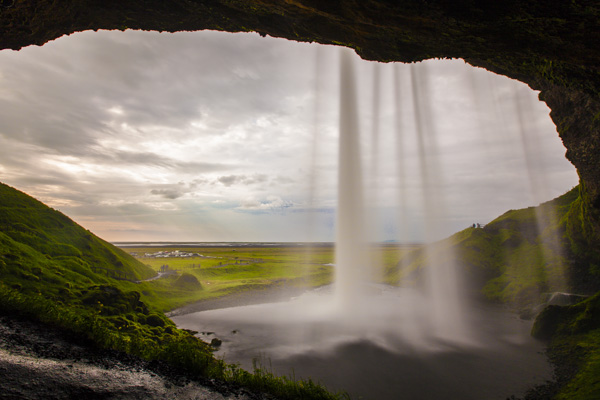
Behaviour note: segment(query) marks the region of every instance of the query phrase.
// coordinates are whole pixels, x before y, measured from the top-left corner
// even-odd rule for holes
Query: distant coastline
[[[130,242],[110,242],[115,246],[121,248],[145,248],[149,247],[164,248],[204,248],[227,247],[236,247],[234,248],[246,247],[250,248],[255,247],[271,247],[275,248],[288,247],[335,247],[335,242],[185,242],[153,241],[147,242],[134,241]],[[388,241],[374,244],[386,246],[418,246],[421,244],[415,243],[410,243],[404,244]]]
[[[330,247],[334,246],[334,242],[166,242],[155,241],[151,242],[141,242],[111,242],[111,244],[121,248],[144,247],[182,248],[201,248],[206,247],[210,248],[217,247],[289,247],[318,247]]]

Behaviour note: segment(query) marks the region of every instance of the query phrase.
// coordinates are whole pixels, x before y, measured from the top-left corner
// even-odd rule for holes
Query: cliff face
[[[88,29],[135,29],[168,31],[197,30],[256,31],[264,35],[353,47],[361,57],[372,60],[410,62],[431,58],[462,58],[474,65],[520,80],[541,91],[541,97],[552,110],[552,116],[567,150],[567,158],[576,166],[593,207],[600,208],[600,104],[600,5],[594,0],[563,1],[559,0],[504,1],[496,2],[476,0],[337,0],[324,2],[316,0],[137,0],[5,0],[0,3],[0,48],[18,49],[31,44],[40,45],[65,34]]]

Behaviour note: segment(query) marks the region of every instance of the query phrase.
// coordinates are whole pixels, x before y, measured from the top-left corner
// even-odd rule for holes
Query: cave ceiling
[[[195,31],[208,29],[234,32],[247,31],[299,41],[316,42],[350,47],[367,60],[410,62],[433,58],[461,58],[471,64],[524,82],[534,89],[541,90],[540,97],[552,109],[551,116],[567,150],[567,158],[575,165],[593,204],[600,208],[600,76],[600,1],[534,0],[530,1],[418,0],[174,0],[0,0],[0,49],[18,49],[31,45],[41,45],[56,38],[79,31],[105,29],[135,29],[159,31]]]

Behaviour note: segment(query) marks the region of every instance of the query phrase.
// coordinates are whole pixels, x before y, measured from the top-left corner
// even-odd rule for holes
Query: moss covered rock
[[[592,297],[577,304],[570,306],[564,306],[552,305],[548,306],[537,316],[532,329],[532,336],[541,339],[550,339],[562,335],[573,335],[586,333],[592,330],[600,328],[600,293]]]
[[[546,340],[550,339],[565,327],[563,326],[573,314],[572,310],[565,306],[550,305],[545,308],[536,318],[531,332],[532,336],[539,339]]]

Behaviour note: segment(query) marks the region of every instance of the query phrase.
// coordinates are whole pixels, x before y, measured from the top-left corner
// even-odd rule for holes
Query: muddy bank
[[[97,399],[160,399],[255,400],[272,399],[272,397],[248,392],[243,389],[217,381],[183,375],[166,364],[146,361],[123,353],[98,349],[80,338],[39,323],[0,314],[0,399],[70,399],[74,398]]]

